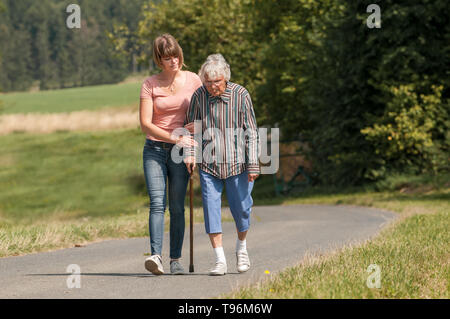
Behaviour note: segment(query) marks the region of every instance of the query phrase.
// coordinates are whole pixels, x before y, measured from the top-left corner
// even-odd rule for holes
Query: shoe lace
[[[222,267],[226,264],[222,263],[224,262],[216,261],[215,265],[214,270],[219,269],[217,268]]]
[[[249,258],[247,252],[243,251],[241,251],[237,253],[238,259],[240,262],[241,263],[247,263],[249,262]]]

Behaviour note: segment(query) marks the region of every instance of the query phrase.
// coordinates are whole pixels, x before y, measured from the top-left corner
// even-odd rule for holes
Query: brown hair
[[[179,58],[179,66],[185,66],[184,63],[183,53],[182,49],[175,38],[171,35],[166,33],[159,36],[154,40],[153,45],[153,58],[155,63],[160,67],[162,66],[162,58],[167,57],[175,57]]]

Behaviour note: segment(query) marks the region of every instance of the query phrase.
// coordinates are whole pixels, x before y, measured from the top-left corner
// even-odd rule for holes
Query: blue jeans
[[[164,215],[166,207],[166,187],[168,182],[169,209],[170,215],[170,258],[175,259],[180,258],[182,249],[185,227],[185,209],[184,204],[189,175],[185,164],[182,162],[178,164],[173,161],[171,157],[171,151],[174,144],[153,141],[147,139],[143,151],[143,164],[147,190],[150,200],[149,224],[150,244],[152,255],[162,255],[162,248],[164,233]]]

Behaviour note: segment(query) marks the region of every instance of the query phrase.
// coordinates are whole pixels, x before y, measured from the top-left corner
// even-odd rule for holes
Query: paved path
[[[182,276],[164,275],[155,277],[144,269],[145,253],[149,251],[148,238],[140,238],[121,240],[112,240],[91,244],[81,248],[74,248],[16,257],[0,258],[0,298],[184,298],[211,298],[266,277],[265,271],[269,270],[272,274],[300,262],[306,252],[324,251],[370,238],[395,217],[394,213],[368,208],[345,206],[291,205],[287,206],[259,206],[253,208],[252,224],[247,241],[252,267],[247,273],[240,274],[236,271],[234,251],[236,237],[234,223],[224,223],[224,245],[228,266],[229,274],[221,277],[211,277],[207,275],[209,269],[213,264],[215,258],[203,225],[194,225],[194,255],[195,273]],[[70,274],[66,268],[72,264],[78,265],[81,271],[80,282],[81,287],[69,289],[67,283]],[[189,232],[187,227],[185,240],[183,264],[188,271],[189,255]],[[163,255],[168,256],[168,238],[167,233],[164,240]],[[165,270],[169,270],[168,259],[164,261]]]

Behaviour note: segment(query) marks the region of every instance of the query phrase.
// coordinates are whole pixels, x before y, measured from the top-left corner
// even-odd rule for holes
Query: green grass
[[[87,217],[106,217],[135,212],[146,203],[145,182],[143,178],[141,154],[145,138],[139,130],[124,131],[97,133],[70,133],[66,132],[36,136],[29,134],[14,134],[0,137],[0,208],[0,215],[3,223],[15,224],[20,223],[32,223],[40,221]]]
[[[145,138],[140,130],[125,130],[99,133],[64,132],[37,136],[30,134],[13,134],[0,137],[0,257],[60,248],[70,247],[77,243],[85,243],[110,238],[122,238],[140,236],[148,236],[148,200],[142,166],[142,154]],[[195,222],[202,223],[203,217],[198,180],[194,180]],[[166,228],[170,227],[170,219],[166,210]],[[186,196],[186,214],[189,214],[189,202]],[[230,216],[224,215],[224,220],[231,220]]]
[[[354,246],[349,246],[330,253],[308,255],[298,266],[286,269],[277,274],[273,274],[264,282],[243,288],[224,296],[230,298],[450,298],[450,288],[448,280],[450,276],[450,254],[448,248],[450,244],[450,202],[449,173],[437,176],[423,176],[419,177],[393,176],[385,181],[368,187],[364,190],[339,190],[321,189],[310,190],[294,197],[284,198],[281,204],[311,204],[358,205],[385,209],[398,213],[399,218],[373,240]],[[368,288],[366,282],[369,275],[367,269],[370,264],[377,264],[381,270],[381,288]],[[279,203],[279,199],[265,200],[265,203]]]
[[[121,107],[138,104],[141,82],[128,83],[75,88],[34,92],[9,93],[0,95],[1,107],[0,114],[33,113],[54,113],[69,112],[85,110],[95,110],[113,107]]]
[[[110,238],[124,238],[148,236],[148,215],[146,210],[141,210],[134,213],[124,214],[109,218],[94,218],[86,217],[77,219],[61,220],[55,220],[25,225],[21,224],[15,225],[3,225],[0,229],[0,257],[19,255],[56,249],[72,247]]]
[[[450,227],[448,210],[428,215],[416,215],[405,219],[384,231],[373,241],[354,247],[347,247],[330,254],[322,256],[310,256],[299,265],[285,270],[266,281],[255,286],[248,287],[227,296],[233,298],[374,298],[449,298],[449,286],[448,281],[450,273],[449,254],[448,249],[450,240],[448,231]],[[380,268],[381,289],[367,287],[366,281],[369,275],[367,269],[370,264],[377,264]]]
[[[385,231],[376,239],[369,243],[354,247],[348,247],[329,255],[308,257],[301,265],[286,270],[274,276],[269,280],[261,284],[240,290],[229,297],[236,298],[449,298],[448,280],[449,276],[449,262],[448,249],[449,239],[448,230],[450,226],[448,212],[441,211],[435,214],[411,216]],[[381,289],[373,288],[368,288],[366,282],[369,275],[367,269],[370,264],[377,264],[380,268]]]

